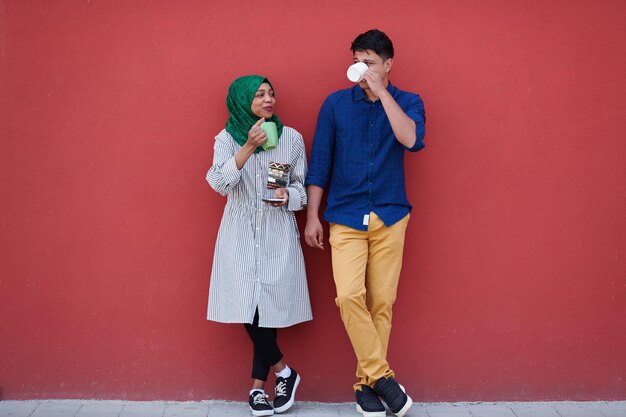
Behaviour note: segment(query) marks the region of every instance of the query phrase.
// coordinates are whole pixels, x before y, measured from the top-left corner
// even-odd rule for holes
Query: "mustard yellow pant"
[[[388,345],[392,322],[392,307],[395,301],[402,262],[405,232],[410,214],[388,228],[375,213],[371,211],[367,231],[356,230],[343,225],[331,223],[329,240],[332,250],[332,264],[337,293],[336,303],[340,310],[341,317],[357,358],[357,367],[356,374],[358,381],[354,387],[358,391],[362,383],[373,387],[378,378],[395,376],[386,359]]]

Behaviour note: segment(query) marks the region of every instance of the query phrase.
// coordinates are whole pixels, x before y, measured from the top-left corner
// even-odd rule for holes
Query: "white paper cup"
[[[363,78],[364,74],[368,67],[365,63],[361,62],[357,62],[350,66],[347,71],[347,76],[350,81],[355,82],[360,82]]]

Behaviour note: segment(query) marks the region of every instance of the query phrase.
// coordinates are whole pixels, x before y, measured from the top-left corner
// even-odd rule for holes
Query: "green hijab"
[[[273,87],[268,79],[262,76],[256,75],[238,77],[230,86],[226,101],[227,106],[230,116],[226,124],[226,130],[241,147],[248,141],[248,133],[251,128],[260,118],[251,111],[251,104],[256,93],[261,84],[265,82],[269,84]],[[275,114],[268,121],[275,122],[277,127],[279,140],[282,133],[283,125]],[[263,148],[260,146],[256,148],[255,153],[263,151]]]

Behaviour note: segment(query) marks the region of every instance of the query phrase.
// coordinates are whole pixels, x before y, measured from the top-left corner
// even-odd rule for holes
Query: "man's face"
[[[392,58],[385,60],[372,50],[368,49],[366,50],[358,50],[353,53],[353,57],[354,63],[359,62],[365,63],[371,71],[377,72],[381,77],[385,86],[388,84],[388,74],[391,69],[393,62]],[[362,80],[359,84],[362,89],[370,89],[366,81]]]

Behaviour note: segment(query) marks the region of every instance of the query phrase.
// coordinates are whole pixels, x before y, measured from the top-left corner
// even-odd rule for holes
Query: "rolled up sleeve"
[[[324,189],[327,185],[330,176],[335,137],[335,127],[333,115],[333,103],[330,96],[325,102],[320,110],[312,147],[309,169],[304,186],[315,185]]]
[[[297,211],[303,209],[307,204],[307,196],[304,183],[307,173],[306,153],[302,136],[298,134],[296,138],[296,143],[299,145],[296,148],[297,155],[295,159],[295,163],[290,176],[290,183],[287,189],[289,193],[289,199],[287,209],[291,211]]]
[[[214,159],[212,167],[207,171],[206,179],[209,184],[214,190],[222,195],[226,195],[231,190],[238,184],[241,178],[241,171],[236,167],[234,142],[224,135],[219,135],[215,137],[214,152]]]
[[[411,147],[406,149],[411,152],[417,152],[425,147],[424,139],[425,135],[425,121],[426,121],[424,104],[420,96],[415,95],[411,101],[408,108],[405,111],[408,117],[409,117],[415,122],[416,126],[416,139],[415,144]]]

